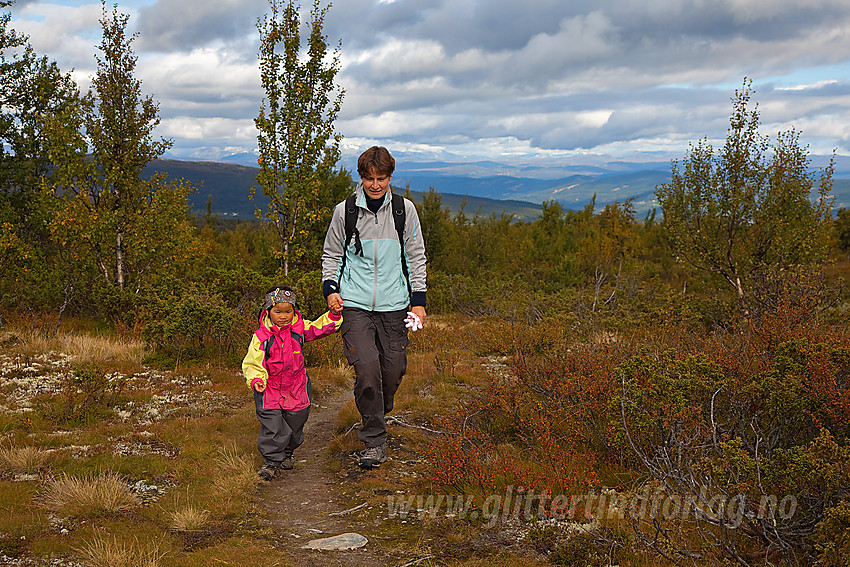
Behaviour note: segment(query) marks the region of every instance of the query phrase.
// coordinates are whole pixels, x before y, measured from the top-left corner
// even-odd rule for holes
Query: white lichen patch
[[[186,376],[164,371],[146,369],[130,376],[117,372],[112,372],[104,376],[109,387],[121,387],[124,393],[141,392],[153,392],[148,401],[141,403],[131,400],[114,408],[116,418],[122,422],[137,423],[143,425],[181,414],[198,415],[208,415],[234,406],[225,394],[211,390],[213,383],[206,377],[190,375]],[[62,396],[71,372],[71,357],[62,353],[50,352],[30,357],[20,355],[12,356],[0,354],[0,412],[19,413],[32,412],[32,399],[39,396]]]
[[[145,441],[133,440],[121,440],[114,444],[113,453],[122,456],[131,456],[154,455],[170,458],[174,458],[180,455],[180,449],[154,440]]]
[[[142,505],[148,505],[157,501],[160,497],[166,493],[168,486],[157,484],[150,484],[145,480],[140,480],[131,486],[131,490]]]
[[[36,356],[28,357],[0,355],[0,393],[0,411],[11,413],[20,413],[32,411],[31,402],[33,397],[41,395],[60,395],[62,379],[69,373],[69,357],[65,354],[54,352],[49,352]]]

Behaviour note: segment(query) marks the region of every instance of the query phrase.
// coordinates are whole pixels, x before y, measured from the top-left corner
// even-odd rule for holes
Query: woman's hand
[[[410,309],[414,313],[418,316],[423,326],[426,318],[426,311],[424,307],[420,306],[415,306]]]

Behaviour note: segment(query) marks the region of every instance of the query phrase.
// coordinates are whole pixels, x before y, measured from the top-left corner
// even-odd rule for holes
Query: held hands
[[[343,307],[343,301],[339,293],[333,293],[327,296],[328,307],[331,313],[336,316],[341,314]]]

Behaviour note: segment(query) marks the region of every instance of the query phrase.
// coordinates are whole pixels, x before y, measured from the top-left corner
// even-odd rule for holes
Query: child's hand
[[[253,389],[257,392],[259,393],[263,393],[265,391],[266,387],[265,383],[260,380],[256,380],[252,385]]]

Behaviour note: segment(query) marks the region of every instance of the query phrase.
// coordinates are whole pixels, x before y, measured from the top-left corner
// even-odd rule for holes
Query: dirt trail
[[[391,553],[382,542],[373,525],[366,524],[353,512],[340,514],[358,505],[343,501],[340,488],[342,483],[355,482],[349,478],[352,474],[347,464],[340,473],[331,469],[331,456],[327,449],[332,440],[336,417],[339,411],[352,396],[351,391],[335,391],[320,397],[311,409],[311,413],[305,428],[305,443],[295,452],[295,469],[288,471],[280,471],[270,483],[261,483],[260,494],[268,510],[268,518],[278,546],[292,565],[316,567],[335,566],[357,567],[403,565],[406,560],[391,557]],[[310,541],[352,532],[359,533],[370,540],[363,548],[353,550],[317,551],[301,548]]]

